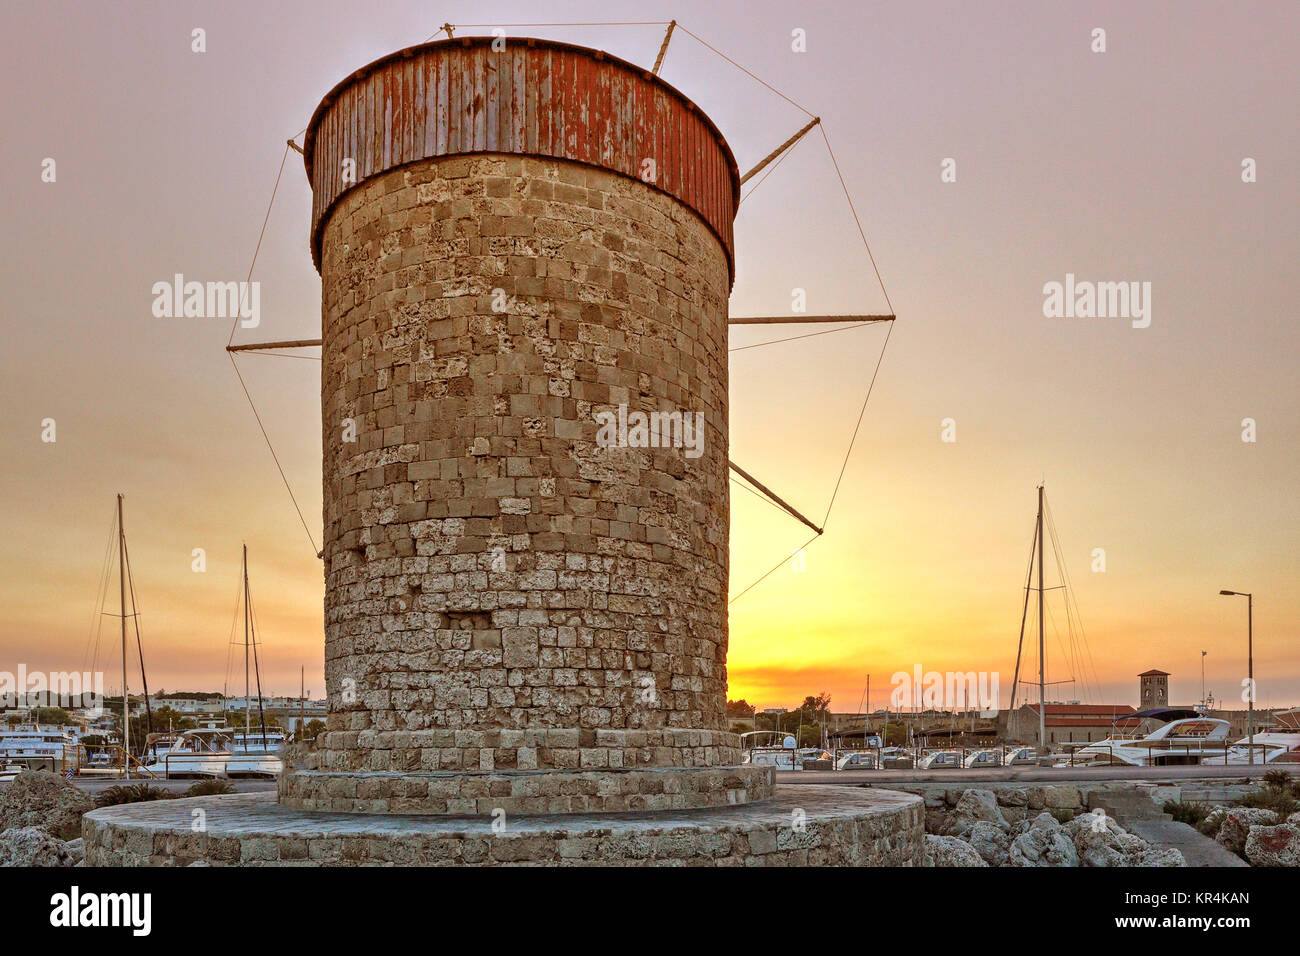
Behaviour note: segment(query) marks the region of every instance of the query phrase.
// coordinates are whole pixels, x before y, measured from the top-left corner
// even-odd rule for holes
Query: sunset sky
[[[1255,669],[1260,707],[1300,704],[1300,402],[1297,397],[1300,213],[1299,7],[1288,3],[725,3],[659,7],[619,0],[583,3],[8,3],[0,14],[0,206],[3,210],[3,430],[0,670],[83,669],[94,655],[96,589],[118,491],[123,492],[151,688],[222,689],[234,617],[241,542],[247,541],[269,693],[323,692],[322,572],[226,356],[227,320],[153,317],[151,286],[178,273],[200,281],[245,279],[287,139],[300,133],[323,94],[359,65],[429,37],[443,22],[666,20],[672,17],[822,119],[899,317],[824,536],[809,547],[803,573],[786,565],[731,605],[730,696],[779,707],[827,690],[837,711],[857,711],[870,674],[873,706],[883,706],[894,671],[993,671],[1009,696],[1038,483],[1044,479],[1096,672],[1073,673],[1049,622],[1048,680],[1088,679],[1051,696],[1135,704],[1139,671],[1169,670],[1173,703],[1197,702],[1203,649],[1209,690],[1237,705],[1246,668],[1246,599],[1219,597],[1220,588],[1255,592]],[[820,524],[886,333],[879,324],[731,355],[731,457]],[[793,288],[807,289],[809,313],[886,311],[820,134],[810,134],[739,208],[733,315],[787,313]],[[300,156],[290,153],[256,264],[263,324],[236,334],[236,342],[319,337],[320,284],[307,248],[310,196]],[[684,33],[675,35],[661,73],[718,123],[744,171],[800,127],[807,116]],[[321,534],[319,362],[246,355],[239,364],[317,544]],[[732,594],[738,593],[808,538],[808,529],[732,485]],[[1151,326],[1138,330],[1125,318],[1044,318],[1044,283],[1079,280],[1151,282]],[[651,66],[664,31],[661,25],[510,28],[509,35],[561,38]],[[98,665],[118,687],[116,619],[103,618]],[[733,329],[732,347],[813,330]],[[190,52],[193,28],[206,29],[207,53]],[[207,572],[191,572],[192,549],[206,549]],[[40,441],[44,418],[56,419],[57,442]],[[940,182],[943,159],[955,159],[957,182]],[[45,157],[57,160],[57,182],[40,180]],[[1242,419],[1256,420],[1257,442],[1242,442]],[[1107,571],[1091,571],[1093,548],[1105,548]],[[791,51],[794,29],[806,30],[807,53]],[[1096,27],[1106,29],[1107,52],[1091,52]],[[1256,160],[1258,182],[1241,181],[1246,157]],[[1048,598],[1063,632],[1060,591]],[[958,440],[940,441],[948,417]]]

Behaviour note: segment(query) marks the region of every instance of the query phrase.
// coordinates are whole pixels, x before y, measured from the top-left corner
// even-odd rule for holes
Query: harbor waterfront
[[[481,912],[544,917],[531,935],[573,937],[574,918],[598,913],[616,934],[688,914],[696,948],[750,925],[840,942],[885,919],[951,947],[976,914],[1019,939],[1139,946],[1249,947],[1248,931],[1285,934],[1300,856],[1300,443],[1295,296],[1300,7],[1266,0],[1243,11],[1202,0],[1087,5],[728,0],[677,10],[610,0],[349,4],[342,0],[175,4],[0,4],[6,304],[0,378],[8,386],[0,638],[0,877],[15,938],[60,948],[222,938],[246,898],[274,915],[258,935],[271,948],[373,948],[377,926],[423,939],[465,898]],[[496,940],[515,927],[497,920],[469,935]]]

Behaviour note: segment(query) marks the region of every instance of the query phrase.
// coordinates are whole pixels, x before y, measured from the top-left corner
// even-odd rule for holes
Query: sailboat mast
[[[127,775],[130,744],[130,739],[127,670],[127,635],[125,602],[126,598],[125,567],[125,542],[123,520],[123,495],[119,493],[117,497],[119,540],[119,567],[122,657],[123,691],[123,775]]]
[[[1038,571],[1039,658],[1039,745],[1040,753],[1046,753],[1045,715],[1044,600],[1044,565],[1043,542],[1044,520],[1044,485],[1038,486],[1038,536],[1037,547]]]
[[[249,659],[249,605],[248,600],[249,588],[247,568],[247,548],[245,543],[243,547],[242,567],[243,573],[245,649],[245,708],[246,712],[245,729],[245,745],[247,746],[248,738],[251,728],[251,719]]]

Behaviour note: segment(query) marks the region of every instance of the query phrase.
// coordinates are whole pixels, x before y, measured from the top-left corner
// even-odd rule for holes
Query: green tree
[[[904,724],[891,722],[885,725],[881,734],[883,746],[905,746],[907,738],[907,732]]]
[[[266,713],[261,719],[255,706],[247,716],[244,710],[223,712],[223,717],[228,725],[239,730],[251,729],[253,731],[259,731],[263,722],[268,731],[272,729],[282,729],[279,718]],[[248,719],[248,728],[245,727],[246,715]]]
[[[816,747],[821,745],[822,739],[822,730],[820,725],[804,724],[798,730],[798,743],[800,747]]]
[[[726,717],[753,717],[755,714],[755,707],[743,699],[738,700],[728,700],[726,704]]]
[[[33,723],[53,725],[65,725],[72,723],[72,718],[68,711],[62,708],[52,707],[40,707],[33,709],[31,719]]]

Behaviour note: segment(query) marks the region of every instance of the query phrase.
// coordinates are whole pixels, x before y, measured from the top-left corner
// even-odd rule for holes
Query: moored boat
[[[147,774],[164,778],[209,777],[225,776],[227,764],[231,758],[229,729],[205,728],[188,731],[150,734],[146,742],[146,750],[140,765]]]

